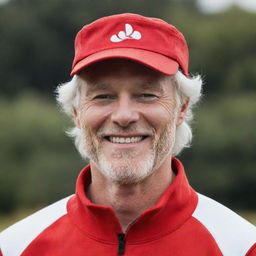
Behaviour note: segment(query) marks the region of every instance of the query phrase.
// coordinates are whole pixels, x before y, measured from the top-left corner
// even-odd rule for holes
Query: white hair
[[[184,122],[176,128],[175,142],[171,153],[174,156],[178,155],[185,147],[190,147],[192,139],[192,131],[190,126],[193,118],[192,112],[192,108],[199,100],[201,96],[202,80],[200,75],[189,77],[191,78],[186,77],[181,71],[179,71],[173,76],[172,81],[175,87],[177,105],[181,106],[185,99],[189,98],[189,104],[188,109],[186,113]],[[57,88],[57,101],[64,112],[73,119],[73,109],[78,108],[80,101],[80,88],[84,82],[78,75],[74,75],[71,81],[61,84]],[[75,127],[66,132],[69,136],[73,138],[76,147],[79,152],[84,159],[88,159],[83,146],[82,131],[77,127]]]

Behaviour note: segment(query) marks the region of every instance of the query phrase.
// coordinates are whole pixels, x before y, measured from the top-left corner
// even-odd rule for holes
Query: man
[[[182,34],[173,26],[161,20],[133,14],[122,14],[103,18],[83,27],[77,35],[75,43],[75,55],[71,74],[74,79],[58,88],[58,100],[65,112],[73,117],[75,127],[68,133],[74,137],[76,146],[83,157],[90,159],[90,164],[82,170],[78,178],[75,194],[43,209],[2,232],[0,239],[2,256],[59,255],[125,255],[134,256],[138,255],[213,256],[256,256],[256,231],[255,227],[219,203],[195,192],[189,185],[181,162],[173,157],[189,144],[192,136],[189,124],[191,117],[191,107],[199,100],[202,82],[200,77],[188,78],[188,51],[186,42]]]

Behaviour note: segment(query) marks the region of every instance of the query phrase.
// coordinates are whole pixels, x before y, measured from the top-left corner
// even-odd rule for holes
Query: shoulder
[[[12,256],[20,255],[29,244],[42,232],[48,227],[67,213],[67,209],[66,206],[68,201],[71,196],[70,196],[61,200],[42,209],[35,213],[16,223],[0,233],[0,247],[2,251],[3,256],[7,255]]]
[[[198,194],[198,204],[192,216],[196,219],[208,230],[215,240],[224,256],[246,255],[248,251],[256,242],[256,227],[223,205],[210,198],[200,194]]]

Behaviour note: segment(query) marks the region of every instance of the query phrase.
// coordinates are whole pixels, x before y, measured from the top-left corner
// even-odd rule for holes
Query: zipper
[[[125,232],[126,233],[119,233],[117,234],[118,238],[118,255],[122,255],[125,254],[125,236],[127,233],[127,232],[139,217],[136,218],[131,222],[129,224]]]
[[[118,235],[118,255],[123,255],[125,252],[125,235],[124,233],[120,233],[116,235]]]

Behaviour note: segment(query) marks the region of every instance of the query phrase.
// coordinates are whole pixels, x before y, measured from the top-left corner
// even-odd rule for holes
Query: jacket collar
[[[155,206],[144,211],[141,216],[136,219],[127,230],[126,235],[126,243],[141,243],[157,239],[174,231],[178,228],[191,216],[195,209],[197,204],[197,193],[189,186],[182,163],[177,159],[173,157],[172,164],[172,168],[176,175],[175,179],[160,198]],[[83,232],[92,238],[107,243],[117,243],[117,234],[122,233],[122,230],[119,222],[112,208],[94,204],[88,199],[85,193],[86,189],[90,183],[91,179],[90,172],[90,167],[88,164],[81,172],[77,179],[76,194],[68,201],[68,214],[75,225]]]

